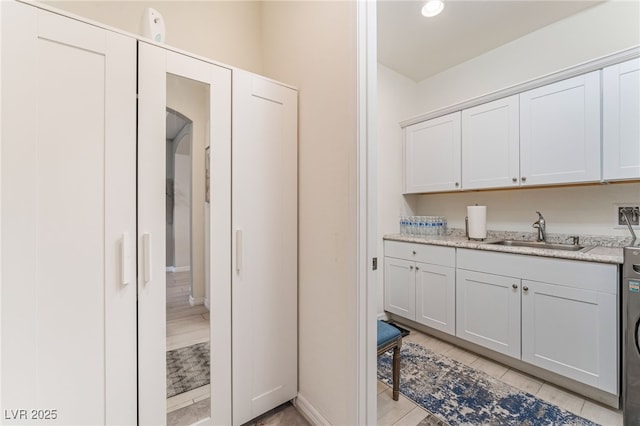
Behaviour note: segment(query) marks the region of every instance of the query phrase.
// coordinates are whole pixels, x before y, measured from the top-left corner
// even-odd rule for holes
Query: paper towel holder
[[[469,217],[467,216],[465,216],[465,234],[467,239],[471,241],[483,241],[487,238],[474,238],[469,236]],[[478,206],[477,202],[474,206]]]
[[[471,241],[483,241],[486,239],[484,238],[473,238],[469,236],[469,235],[468,216],[465,216],[465,234],[467,239]]]

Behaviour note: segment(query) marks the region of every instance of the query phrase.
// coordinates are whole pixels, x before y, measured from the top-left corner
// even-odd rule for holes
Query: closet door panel
[[[138,393],[139,421],[140,425],[161,425],[166,423],[166,307],[165,186],[166,94],[166,61],[164,50],[139,42],[138,55],[138,112],[138,232],[137,236],[138,252],[138,371],[139,389]]]
[[[123,258],[122,254],[135,249],[125,236],[135,234],[135,41],[76,21],[20,4],[3,4],[2,67],[2,339],[2,409],[30,408],[57,410],[51,424],[95,424],[136,422],[135,315],[135,285],[135,260]]]
[[[208,110],[208,116],[203,112],[207,129],[202,138],[210,152],[210,202],[205,204],[204,160],[202,166],[203,176],[192,173],[192,199],[203,199],[192,204],[193,212],[204,216],[205,230],[197,239],[204,245],[208,241],[204,262],[207,266],[198,268],[208,288],[210,315],[209,327],[211,420],[213,424],[231,424],[231,158],[231,70],[157,46],[139,42],[138,187],[139,300],[138,315],[139,423],[146,425],[166,424],[167,379],[166,358],[167,353],[166,230],[165,181],[167,177],[165,148],[167,111],[176,87],[168,88],[171,84],[187,89],[177,80],[188,81],[206,89],[208,106],[199,105]],[[194,93],[179,92],[187,99]]]
[[[234,71],[233,124],[233,227],[235,234],[233,285],[233,424],[241,424],[295,397],[297,390],[297,91],[246,72]]]

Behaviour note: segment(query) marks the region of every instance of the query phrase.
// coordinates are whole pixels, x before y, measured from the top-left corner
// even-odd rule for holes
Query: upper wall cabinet
[[[462,111],[462,188],[467,189],[476,189],[518,186],[520,177],[519,154],[519,121],[518,112],[519,103],[518,94],[507,98],[501,99],[471,108]]]
[[[604,68],[603,74],[603,180],[629,179],[640,179],[640,58]]]
[[[460,160],[461,148],[460,111],[447,115],[406,127],[404,131],[404,144],[405,194],[427,192],[451,191],[461,189],[461,167]]]
[[[521,181],[522,185],[540,185],[585,182],[596,182],[601,179],[600,132],[600,71],[593,72],[534,89],[520,94],[520,125]]]

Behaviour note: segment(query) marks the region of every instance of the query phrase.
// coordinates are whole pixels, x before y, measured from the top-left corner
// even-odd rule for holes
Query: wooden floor
[[[210,334],[209,329],[209,310],[203,305],[190,306],[189,299],[191,282],[190,272],[167,272],[166,278],[167,284],[167,302],[166,306],[167,328],[167,351],[199,343],[208,342]],[[209,417],[210,404],[209,399],[211,386],[207,385],[175,396],[167,399],[167,425],[188,425]]]

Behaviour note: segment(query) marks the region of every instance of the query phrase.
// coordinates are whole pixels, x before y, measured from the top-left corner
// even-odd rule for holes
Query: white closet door
[[[27,423],[65,424],[134,424],[136,420],[136,396],[135,175],[136,51],[135,40],[22,4],[2,1],[2,35],[1,234],[2,352],[1,377],[2,413],[26,408]]]
[[[233,70],[233,226],[234,232],[233,311],[233,424],[241,424],[297,396],[297,91],[246,72]]]
[[[138,244],[139,250],[138,317],[139,419],[141,425],[158,425],[166,423],[166,269],[165,246],[166,236],[165,211],[167,75],[171,74],[208,85],[210,131],[207,138],[211,151],[211,195],[209,224],[210,234],[209,258],[210,272],[209,283],[211,291],[210,310],[210,353],[211,411],[213,424],[231,424],[231,418],[231,231],[231,70],[156,46],[140,42],[138,66]]]

